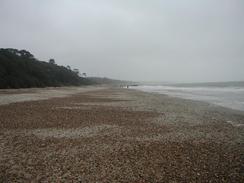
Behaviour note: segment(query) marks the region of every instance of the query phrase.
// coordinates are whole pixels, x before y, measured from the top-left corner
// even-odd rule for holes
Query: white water
[[[203,101],[222,106],[229,108],[235,109],[239,110],[244,111],[244,88],[243,86],[239,87],[209,87],[205,86],[201,87],[187,87],[169,86],[165,86],[159,85],[161,86],[139,86],[133,87],[134,89],[143,90],[141,91],[151,92],[169,95],[170,96],[178,97],[188,99]]]

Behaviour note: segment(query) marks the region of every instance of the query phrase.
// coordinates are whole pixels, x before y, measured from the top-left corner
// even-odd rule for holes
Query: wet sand
[[[4,101],[0,107],[0,182],[115,182],[129,182],[133,183],[160,182],[244,182],[243,168],[244,112],[232,110],[205,103],[170,97],[165,95],[151,94],[132,90],[116,88],[95,88],[87,90],[74,88],[54,89],[44,89],[45,97],[38,98],[43,91],[38,89],[30,90],[19,90],[0,91],[0,101]],[[35,101],[25,101],[31,99],[34,94]]]

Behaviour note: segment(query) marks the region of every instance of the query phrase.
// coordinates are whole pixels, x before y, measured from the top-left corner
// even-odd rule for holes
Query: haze
[[[200,82],[211,81],[225,81],[244,80],[244,0],[118,0],[43,0],[39,1],[33,0],[0,0],[0,47],[9,48],[26,49],[35,55],[38,59],[46,61],[50,58],[54,58],[59,65],[69,65],[73,68],[78,68],[81,72],[85,72],[90,76],[104,76],[117,79],[140,81]]]

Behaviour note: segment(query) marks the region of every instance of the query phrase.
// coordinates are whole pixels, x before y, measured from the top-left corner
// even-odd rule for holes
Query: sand
[[[0,109],[0,182],[130,182],[134,183],[153,182],[244,182],[243,168],[244,112],[232,110],[206,103],[175,98],[164,95],[146,93],[128,89],[116,88],[94,88],[90,89],[76,88],[62,88],[60,89],[41,89],[0,91],[0,101],[6,100],[1,97],[20,96],[26,95],[21,100],[17,97],[1,104]],[[33,95],[38,96],[32,101],[28,101]],[[39,100],[40,93],[49,98],[43,97]]]

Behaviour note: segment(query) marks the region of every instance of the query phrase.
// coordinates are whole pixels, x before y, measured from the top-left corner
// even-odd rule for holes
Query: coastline
[[[220,118],[227,123],[229,123],[233,125],[234,126],[239,126],[239,127],[244,125],[244,111],[227,107],[205,101],[199,100],[189,99],[175,96],[171,96],[167,94],[165,94],[154,92],[148,92],[135,89],[132,90],[134,90],[141,94],[147,95],[148,93],[148,96],[154,96],[155,100],[155,101],[160,100],[164,101],[168,101],[168,104],[177,105],[177,104],[181,106],[183,108],[187,107],[189,108],[193,108],[196,110],[201,110],[200,113],[205,113],[203,112],[211,113],[213,119],[216,114],[218,114],[217,118]],[[158,109],[160,109],[160,103],[159,105],[157,101],[156,103],[152,105],[158,105]],[[164,109],[162,109],[158,111],[162,111]]]
[[[164,94],[172,97],[176,97],[186,99],[197,101],[201,101],[216,105],[235,110],[244,111],[244,89],[242,85],[234,87],[230,86],[220,87],[218,87],[218,83],[214,83],[217,85],[215,87],[210,85],[209,87],[205,86],[204,84],[201,86],[196,87],[193,83],[192,87],[190,87],[190,85],[184,87],[180,87],[183,85],[175,86],[171,86],[163,85],[159,86],[157,85],[155,86],[145,85],[134,87],[131,88],[141,91],[143,91],[153,93]]]
[[[101,182],[201,182],[205,181],[226,182],[242,182],[244,178],[241,170],[243,162],[244,112],[213,105],[207,103],[172,97],[166,95],[149,93],[134,90],[118,88],[98,88],[89,90],[77,90],[66,95],[60,95],[58,99],[54,94],[44,100],[19,102],[0,106],[1,123],[0,138],[0,180],[13,182],[18,180],[23,181],[33,180],[38,181],[64,181]]]

